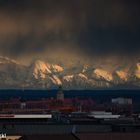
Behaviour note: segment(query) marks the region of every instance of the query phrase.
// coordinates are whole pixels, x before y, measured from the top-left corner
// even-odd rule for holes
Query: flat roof
[[[5,118],[24,118],[22,119],[31,118],[52,118],[52,115],[50,114],[15,114],[17,115],[13,114],[9,114],[11,115],[5,114],[1,115],[0,114],[0,119]]]

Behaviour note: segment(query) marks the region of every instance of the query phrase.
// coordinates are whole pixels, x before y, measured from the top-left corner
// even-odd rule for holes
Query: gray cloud
[[[140,42],[139,38],[140,32],[139,24],[140,26],[140,20],[139,16],[140,10],[140,2],[137,0],[87,0],[38,0],[40,1],[34,0],[15,0],[11,1],[7,0],[1,0],[0,3],[0,54],[9,56],[24,61],[25,57],[31,59],[34,57],[40,56],[52,58],[60,58],[65,59],[68,55],[70,59],[72,58],[78,59],[86,58],[91,60],[95,56],[102,55],[102,56],[115,54],[119,55],[118,56],[123,54],[127,56],[134,56],[139,55],[140,51],[139,48]]]

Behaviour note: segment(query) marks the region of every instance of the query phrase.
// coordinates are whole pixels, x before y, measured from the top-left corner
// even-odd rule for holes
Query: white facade
[[[113,115],[112,112],[98,111],[94,111],[92,112],[87,116],[92,117],[98,119],[117,119],[121,116],[119,115]]]
[[[2,114],[4,115],[0,115],[0,119],[3,118],[1,119],[6,118],[12,118],[10,119],[15,118],[22,118],[23,119],[30,118],[34,119],[35,118],[52,118],[52,115],[50,114],[42,114],[44,115],[40,114],[32,114],[34,115],[23,114],[19,115],[21,114],[13,115],[15,114],[11,115],[6,115]]]
[[[126,105],[128,105],[132,104],[132,99],[128,98],[115,98],[110,101],[114,104]]]
[[[24,102],[20,104],[22,105],[20,106],[22,110],[23,109],[26,108],[26,103]]]

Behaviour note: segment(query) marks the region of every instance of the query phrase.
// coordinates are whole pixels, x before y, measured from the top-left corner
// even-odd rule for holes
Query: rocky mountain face
[[[0,88],[11,88],[44,89],[54,89],[58,88],[58,86],[62,85],[64,90],[65,89],[93,89],[120,88],[140,88],[140,63],[133,64],[132,66],[128,67],[122,67],[118,66],[113,72],[111,72],[101,67],[95,67],[86,65],[80,66],[79,65],[68,68],[69,67],[63,67],[57,64],[53,64],[49,63],[39,60],[35,60],[30,66],[26,66],[22,65],[14,60],[10,59],[9,58],[0,56]]]
[[[0,88],[14,88],[21,87],[25,82],[26,77],[27,73],[27,67],[20,64],[14,60],[10,59],[9,58],[0,56]]]

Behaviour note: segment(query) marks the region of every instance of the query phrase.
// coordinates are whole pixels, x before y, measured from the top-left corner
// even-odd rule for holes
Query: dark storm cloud
[[[31,57],[38,54],[49,55],[49,54],[61,56],[70,52],[76,55],[86,56],[99,55],[108,55],[113,53],[120,54],[122,53],[126,55],[135,55],[140,53],[140,38],[139,40],[140,32],[140,27],[139,29],[140,21],[139,15],[140,11],[140,4],[139,0],[0,0],[0,51],[1,55],[6,55],[14,57],[20,57],[29,55]],[[57,52],[53,54],[52,53],[55,49]]]

